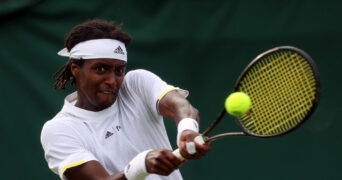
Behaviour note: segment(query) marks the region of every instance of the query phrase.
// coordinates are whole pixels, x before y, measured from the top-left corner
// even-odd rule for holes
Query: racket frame
[[[295,126],[291,128],[286,131],[276,134],[268,135],[261,135],[255,134],[249,131],[244,126],[241,121],[239,117],[235,117],[236,122],[241,129],[241,132],[231,132],[219,134],[215,135],[211,137],[208,137],[209,133],[215,128],[227,113],[225,108],[221,111],[217,117],[212,123],[202,134],[206,142],[215,140],[219,138],[225,137],[236,136],[251,136],[263,138],[267,138],[281,136],[286,134],[296,129],[297,128],[310,117],[317,107],[319,100],[321,91],[320,86],[320,77],[318,69],[315,63],[311,57],[307,53],[300,49],[292,46],[279,46],[262,53],[249,63],[243,71],[237,80],[234,86],[233,92],[239,91],[239,87],[241,82],[247,74],[247,73],[259,60],[272,53],[282,51],[286,51],[290,50],[295,52],[302,56],[309,64],[314,74],[316,85],[316,91],[315,96],[312,107],[302,120]]]

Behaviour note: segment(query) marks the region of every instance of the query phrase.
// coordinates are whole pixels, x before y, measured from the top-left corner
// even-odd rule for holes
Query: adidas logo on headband
[[[121,47],[119,45],[114,51],[114,53],[125,55],[125,54]]]

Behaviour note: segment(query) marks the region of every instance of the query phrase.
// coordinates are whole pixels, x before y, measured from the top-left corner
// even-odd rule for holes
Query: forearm
[[[198,110],[191,105],[189,101],[177,92],[176,91],[172,91],[168,93],[160,100],[159,107],[159,112],[165,117],[171,120],[176,122],[177,125],[182,119],[186,118],[190,118],[194,119],[199,123],[200,119]]]
[[[108,177],[102,180],[127,180],[127,179],[123,171],[118,173],[117,173]]]
[[[128,180],[125,176],[123,171],[110,175],[103,167],[98,161],[90,161],[81,165],[70,168],[66,170],[64,174],[67,178],[67,180]]]

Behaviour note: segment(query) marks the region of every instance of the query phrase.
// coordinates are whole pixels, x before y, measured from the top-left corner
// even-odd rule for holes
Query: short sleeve
[[[160,78],[160,77],[149,71],[141,69],[131,71],[126,75],[125,80],[125,84],[122,88],[126,93],[128,92],[133,93],[137,96],[139,96],[147,105],[155,114],[159,114],[158,111],[157,105],[159,100],[160,99],[168,92],[172,90],[178,89],[180,88],[175,87],[172,85],[168,84]]]
[[[41,142],[45,153],[44,155],[50,169],[55,173],[59,175],[61,179],[65,179],[64,175],[63,175],[65,171],[69,168],[77,166],[92,160],[96,160],[92,153],[88,152],[81,144],[82,141],[79,139],[80,135],[70,127],[63,123],[59,121],[47,121],[43,127],[41,134]]]

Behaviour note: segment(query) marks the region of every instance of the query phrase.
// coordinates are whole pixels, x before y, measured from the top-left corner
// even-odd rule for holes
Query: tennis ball
[[[240,117],[244,115],[248,112],[251,107],[251,101],[250,97],[246,94],[242,92],[234,92],[228,96],[225,102],[225,108],[228,113],[233,116]]]

